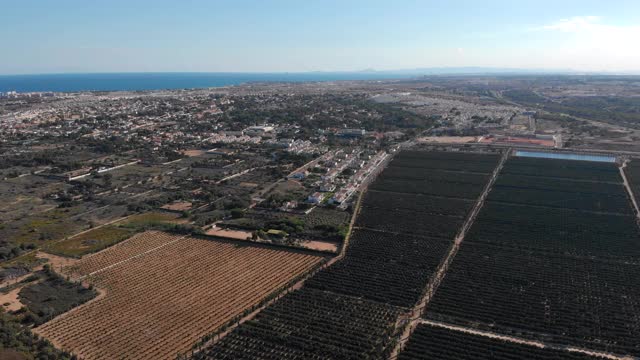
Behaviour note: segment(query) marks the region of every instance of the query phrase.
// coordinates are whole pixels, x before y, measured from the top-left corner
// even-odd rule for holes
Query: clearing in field
[[[184,222],[184,219],[179,219],[180,215],[179,214],[164,212],[148,212],[145,213],[133,215],[122,221],[118,223],[118,225],[126,227],[138,228],[148,226],[161,224],[166,223],[180,223]]]
[[[229,238],[239,240],[248,240],[252,238],[252,233],[247,231],[233,230],[229,230],[215,227],[211,229],[206,232],[207,235],[215,236],[225,238]]]
[[[103,251],[83,258],[69,271],[75,277],[81,277],[106,291],[105,295],[78,307],[36,328],[35,332],[47,338],[58,347],[71,352],[85,359],[174,359],[177,352],[185,352],[204,335],[210,333],[284,286],[294,278],[319,264],[324,257],[299,252],[279,250],[261,246],[175,235],[153,231],[148,231]]]
[[[69,257],[80,257],[89,253],[95,252],[110,246],[123,240],[129,237],[134,233],[132,229],[118,227],[111,225],[105,226],[89,230],[67,239],[53,243],[45,250],[51,253]]]

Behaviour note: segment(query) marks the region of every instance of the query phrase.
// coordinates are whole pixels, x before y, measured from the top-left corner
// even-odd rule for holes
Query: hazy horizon
[[[379,0],[341,2],[334,0],[313,3],[284,0],[261,2],[246,0],[230,2],[111,1],[107,3],[88,3],[75,0],[65,0],[33,6],[29,4],[1,0],[0,27],[3,33],[3,55],[0,59],[0,75],[23,74],[155,72],[290,73],[319,72],[357,72],[368,69],[380,71],[403,71],[415,69],[476,67],[549,71],[640,73],[640,47],[634,45],[640,36],[640,2],[627,0],[601,1],[524,1],[515,3],[503,0],[492,0],[481,4],[468,0],[446,2],[405,0],[392,3]]]
[[[284,70],[280,71],[157,71],[92,71],[86,72],[76,71],[62,72],[0,73],[0,77],[21,76],[44,76],[67,75],[107,75],[130,74],[216,74],[261,75],[312,74],[316,73],[323,74],[379,74],[405,76],[456,75],[564,75],[569,76],[590,75],[615,76],[619,75],[640,76],[640,70],[636,71],[581,71],[573,69],[535,68],[482,67],[478,66],[448,67],[441,67],[410,68],[398,69],[379,69],[371,68],[367,69],[337,70],[288,71]]]

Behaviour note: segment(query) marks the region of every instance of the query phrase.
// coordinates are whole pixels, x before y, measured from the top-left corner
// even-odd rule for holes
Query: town
[[[548,78],[528,79],[536,91],[521,88],[521,82],[510,78],[486,79],[487,88],[479,88],[477,78],[437,78],[420,80],[348,81],[337,83],[256,83],[216,88],[141,91],[9,92],[0,95],[0,305],[16,332],[26,328],[52,342],[39,344],[65,359],[116,356],[123,352],[144,358],[217,358],[210,354],[260,351],[232,346],[248,323],[260,322],[260,311],[294,312],[311,304],[347,314],[337,319],[317,318],[315,324],[338,323],[357,315],[366,325],[356,331],[385,344],[376,354],[385,357],[407,346],[404,331],[428,331],[444,328],[433,318],[408,317],[423,311],[431,290],[443,277],[461,242],[472,226],[487,226],[494,220],[473,222],[488,209],[523,209],[550,223],[537,208],[546,207],[559,218],[592,206],[584,215],[618,221],[620,236],[633,233],[636,203],[627,200],[636,185],[639,130],[634,124],[600,121],[593,108],[563,108],[563,114],[553,110],[557,100],[540,103],[533,95],[558,99],[576,91],[569,86],[565,93],[548,92]],[[162,335],[130,341],[116,335],[113,349],[98,339],[92,319],[117,307],[138,314],[161,313],[179,323],[177,331],[158,320],[152,328]],[[132,321],[120,314],[100,323],[105,326],[146,328],[149,316]],[[183,304],[178,288],[184,288],[189,301],[180,317],[162,303]],[[613,85],[594,80],[591,86],[595,94],[610,92]],[[443,301],[434,298],[443,315],[457,299]],[[461,249],[468,263],[486,258],[469,254]],[[581,200],[585,192],[597,199],[592,202]],[[600,202],[601,191],[615,193]],[[538,231],[519,224],[523,233]],[[365,352],[347,347],[344,354]],[[603,231],[597,224],[583,223],[597,231]],[[147,295],[156,306],[146,308]],[[215,307],[197,299],[213,299]],[[291,318],[306,318],[305,311]],[[242,341],[255,341],[254,333]],[[536,269],[525,269],[535,277]]]

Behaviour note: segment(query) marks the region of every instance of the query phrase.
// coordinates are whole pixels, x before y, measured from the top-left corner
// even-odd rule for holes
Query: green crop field
[[[88,231],[76,236],[54,243],[45,249],[47,252],[58,255],[70,257],[80,257],[87,254],[99,251],[105,248],[115,244],[128,238],[134,234],[134,230],[126,228],[109,225]]]

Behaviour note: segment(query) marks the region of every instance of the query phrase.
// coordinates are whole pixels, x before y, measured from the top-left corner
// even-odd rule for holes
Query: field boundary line
[[[635,358],[627,355],[617,355],[605,352],[578,347],[552,344],[536,340],[531,340],[523,338],[495,333],[494,332],[475,329],[464,326],[449,324],[442,322],[420,318],[417,321],[418,325],[421,324],[436,327],[444,328],[450,330],[489,338],[525,345],[536,347],[584,354],[594,356],[615,360],[631,360]]]
[[[420,318],[442,282],[466,235],[471,226],[474,222],[482,207],[500,172],[511,153],[511,149],[503,153],[490,178],[455,238],[451,247],[448,253],[429,282],[421,298],[415,306],[406,315],[408,319],[404,321],[399,321],[400,327],[405,326],[403,331],[399,328],[397,332],[401,334],[390,356],[391,360],[396,359],[406,344],[409,338],[419,323]]]
[[[494,200],[489,200],[493,203],[497,203],[515,206],[530,207],[542,209],[561,210],[566,210],[590,214],[601,215],[622,216],[620,217],[631,216],[628,214],[620,213],[616,212],[598,211],[580,209],[563,207],[557,207],[553,206],[532,204],[511,202],[510,201]]]
[[[402,194],[406,195],[419,196],[436,198],[446,200],[450,199],[462,201],[474,202],[474,200],[472,199],[458,197],[452,196],[437,195],[433,194],[419,193],[410,193],[394,191],[374,189],[370,189],[367,191],[375,192],[395,194]]]
[[[422,235],[413,233],[401,232],[397,232],[377,229],[366,227],[358,226],[354,226],[353,229],[357,229],[374,232],[394,235],[414,237],[416,238],[429,239],[441,240],[449,242],[451,238],[436,236],[438,235]]]
[[[393,165],[394,168],[417,169],[422,169],[440,172],[453,173],[460,173],[476,175],[490,175],[490,172],[472,171],[461,170],[445,169],[434,168],[422,167],[417,167],[398,165]],[[426,177],[421,179],[413,178],[407,178],[400,176],[392,176],[391,179],[414,180],[426,180]],[[452,162],[458,160],[447,160]]]
[[[369,190],[372,191],[393,194],[397,194],[413,196],[421,196],[438,198],[445,199],[460,200],[464,200],[474,202],[475,200],[467,198],[456,196],[436,195],[431,193],[405,192],[399,191],[387,190],[375,189],[376,188]],[[462,183],[457,184],[470,185],[478,185],[480,184]],[[419,179],[415,181],[420,181]]]
[[[548,176],[527,174],[515,173],[504,173],[505,175],[523,177],[535,179],[546,179],[558,181],[572,182],[594,184],[601,184],[616,185],[620,185],[620,182],[607,181],[587,179],[573,178],[562,177],[554,176]]]
[[[81,281],[88,277],[90,277],[107,270],[129,261],[138,258],[167,246],[175,243],[187,237],[189,235],[183,235],[173,240],[153,248],[125,259],[92,272],[86,275],[84,275],[76,279],[76,281]]]
[[[634,208],[637,220],[640,225],[640,209],[637,202],[634,192],[628,179],[625,170],[627,167],[629,160],[625,160],[622,165],[619,169],[623,180],[623,183],[631,200],[631,202]]]
[[[111,225],[127,219],[138,214],[133,214],[118,218],[119,219],[112,220],[108,222],[82,231],[67,237],[61,239],[55,240],[47,244],[47,246],[68,240],[70,240],[76,237],[97,229]],[[39,250],[46,252],[47,247],[45,246]],[[56,255],[55,253],[51,255]],[[86,255],[91,255],[90,253]],[[67,257],[69,256],[64,256]]]
[[[119,218],[103,224],[90,228],[69,236],[60,239],[54,240],[41,247],[32,250],[21,254],[19,256],[27,255],[32,253],[36,253],[39,251],[47,253],[52,255],[61,256],[53,253],[48,252],[47,248],[54,244],[62,242],[74,238],[90,231],[104,227],[126,219],[134,215],[136,215],[132,214],[124,217]],[[74,257],[62,256],[66,258],[72,258]],[[88,254],[86,255],[91,255],[96,253]],[[117,242],[114,246],[118,244]]]
[[[393,208],[393,212],[394,211],[409,213],[415,213],[427,215],[438,216],[445,218],[452,218],[464,220],[466,219],[466,215],[445,214],[432,211],[427,211],[411,209],[401,208]],[[367,206],[366,209],[379,210],[388,210],[388,208],[377,206]],[[469,200],[469,202],[474,202],[474,200]]]

